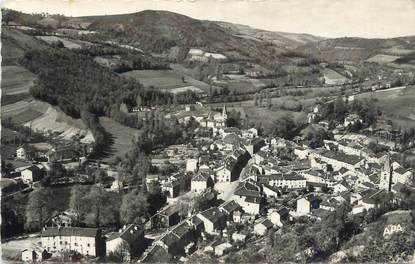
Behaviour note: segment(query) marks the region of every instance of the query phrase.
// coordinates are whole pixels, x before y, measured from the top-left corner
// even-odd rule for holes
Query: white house
[[[39,181],[42,177],[43,172],[37,166],[33,165],[21,171],[21,175],[23,182],[27,184]]]
[[[196,172],[198,169],[198,159],[187,159],[186,164],[186,172]]]
[[[16,158],[19,159],[26,159],[26,151],[24,147],[21,147],[17,149],[16,152]]]
[[[102,235],[101,229],[91,228],[67,227],[48,227],[41,232],[41,246],[49,252],[57,252],[61,251],[70,250],[76,251],[83,255],[91,256],[95,257],[105,255],[105,241]]]
[[[254,233],[261,236],[265,235],[268,231],[270,229],[273,227],[273,224],[269,219],[265,218],[266,219],[261,219],[259,222],[254,225]]]
[[[289,217],[289,212],[287,208],[283,207],[283,208],[276,210],[278,209],[271,209],[268,213],[267,217],[272,223],[274,225],[281,227],[283,226],[283,221],[288,219]]]

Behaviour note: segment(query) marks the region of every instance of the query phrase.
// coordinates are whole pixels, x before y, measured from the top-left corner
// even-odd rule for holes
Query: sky
[[[166,10],[186,15],[198,19],[233,22],[265,30],[299,33],[307,33],[327,37],[352,37],[385,38],[411,35],[415,35],[415,0],[1,0],[4,7],[28,13],[34,13],[45,12],[53,14],[62,14],[70,16],[103,15],[131,13],[149,9],[154,10]]]

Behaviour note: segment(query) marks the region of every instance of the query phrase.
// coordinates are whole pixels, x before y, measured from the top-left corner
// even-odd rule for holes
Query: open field
[[[381,64],[384,63],[389,63],[393,62],[397,59],[401,57],[397,56],[389,55],[382,54],[378,54],[372,57],[367,60],[369,62],[373,62]]]
[[[415,127],[415,86],[409,86],[405,88],[401,87],[385,90],[380,90],[376,92],[372,93],[367,93],[359,95],[358,98],[373,98],[377,99],[377,104],[379,108],[382,112],[385,118],[389,119],[401,126],[410,128]]]
[[[105,117],[99,117],[100,124],[104,127],[105,131],[111,135],[113,142],[110,148],[108,156],[104,158],[104,161],[109,161],[115,156],[119,156],[125,154],[131,148],[133,139],[135,138],[139,130],[131,128],[124,126],[113,120],[109,118]]]
[[[148,87],[152,86],[155,88],[166,89],[170,89],[183,87],[188,86],[193,86],[205,91],[207,91],[209,87],[207,84],[196,80],[187,75],[183,75],[175,71],[171,70],[136,70],[122,73],[123,77],[124,76],[133,78],[141,82],[144,86]],[[182,81],[182,76],[185,76],[185,82]]]
[[[65,48],[72,49],[78,49],[82,48],[83,45],[87,45],[85,46],[91,45],[91,43],[83,41],[76,40],[70,40],[65,38],[54,36],[37,36],[35,37],[44,41],[49,44],[51,44],[55,43],[59,41],[63,44]]]
[[[2,66],[2,81],[1,83],[2,95],[12,95],[29,92],[29,88],[33,85],[34,80],[36,79],[36,75],[35,75],[24,68],[20,66]]]
[[[17,94],[2,94],[1,99],[1,105],[7,105],[11,104],[16,103],[23,100],[27,100],[31,99],[31,95],[29,93],[25,92]]]
[[[25,249],[29,249],[38,247],[38,242],[40,242],[40,237],[29,237],[22,239],[9,241],[9,242],[2,243],[2,253],[3,259],[13,260],[17,261],[21,259],[21,251]]]

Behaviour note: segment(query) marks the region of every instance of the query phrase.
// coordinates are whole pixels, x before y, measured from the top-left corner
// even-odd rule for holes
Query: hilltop
[[[253,39],[261,42],[265,42],[270,44],[275,45],[283,49],[289,49],[320,41],[325,39],[325,38],[309,34],[293,33],[281,32],[264,30],[250,27],[250,26],[219,21],[213,23],[215,23],[224,28],[233,31],[236,36]]]

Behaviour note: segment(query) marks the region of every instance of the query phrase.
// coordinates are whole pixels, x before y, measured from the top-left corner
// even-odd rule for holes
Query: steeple
[[[222,117],[226,119],[227,115],[226,105],[224,105],[223,108],[222,113]]]
[[[393,178],[393,170],[391,161],[390,154],[388,153],[383,167],[381,171],[380,182],[380,188],[385,189],[390,192],[393,184],[392,180],[393,182],[392,176]]]

